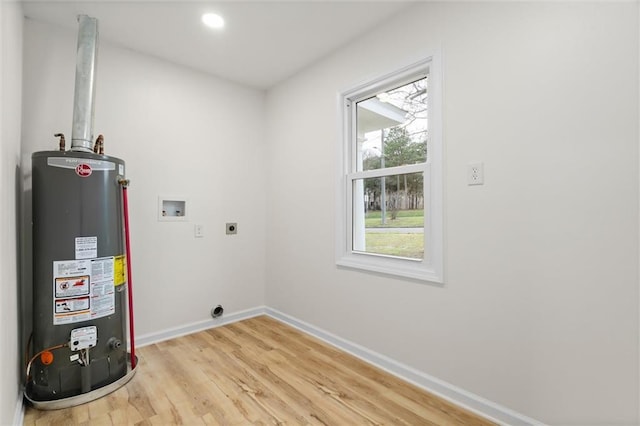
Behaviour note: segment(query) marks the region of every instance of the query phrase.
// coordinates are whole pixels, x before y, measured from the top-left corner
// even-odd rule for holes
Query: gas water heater
[[[127,354],[127,305],[129,309],[131,340],[133,336],[130,290],[127,270],[128,244],[126,200],[128,182],[125,178],[125,163],[121,159],[104,155],[102,135],[93,141],[93,113],[98,32],[96,19],[83,15],[78,18],[79,26],[71,149],[67,151],[64,136],[60,134],[59,150],[37,152],[32,155],[33,256],[33,328],[25,364],[25,396],[36,408],[53,409],[76,405],[101,397],[126,383],[135,374],[135,354]]]

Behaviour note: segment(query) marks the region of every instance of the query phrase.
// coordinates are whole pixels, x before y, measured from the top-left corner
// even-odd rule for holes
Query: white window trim
[[[338,143],[338,153],[339,161],[336,197],[336,262],[338,266],[423,281],[438,283],[444,283],[443,190],[442,98],[442,83],[440,54],[436,52],[416,62],[389,73],[379,78],[338,94],[338,109],[340,128]],[[429,121],[428,158],[426,163],[359,172],[352,172],[355,160],[353,154],[351,120],[347,118],[348,105],[354,97],[360,98],[369,95],[374,96],[380,88],[390,83],[414,76],[418,70],[428,68],[429,95],[428,100]],[[425,206],[431,206],[429,211],[425,211],[425,257],[421,260],[408,259],[368,253],[358,253],[352,251],[352,180],[388,175],[390,171],[396,174],[424,172]]]

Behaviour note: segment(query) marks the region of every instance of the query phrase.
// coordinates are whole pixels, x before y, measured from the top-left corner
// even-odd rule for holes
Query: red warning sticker
[[[55,278],[56,287],[55,290],[55,298],[68,297],[72,297],[82,295],[88,295],[90,288],[90,278],[89,274],[84,276],[66,277]]]
[[[87,177],[91,175],[92,173],[92,169],[90,165],[85,163],[81,163],[76,166],[75,170],[77,175],[81,177]]]

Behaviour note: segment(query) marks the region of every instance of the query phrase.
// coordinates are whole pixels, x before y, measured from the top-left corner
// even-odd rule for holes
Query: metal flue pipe
[[[75,86],[71,151],[93,152],[93,134],[96,67],[98,44],[98,26],[97,19],[84,15],[78,15],[79,27],[77,46]]]

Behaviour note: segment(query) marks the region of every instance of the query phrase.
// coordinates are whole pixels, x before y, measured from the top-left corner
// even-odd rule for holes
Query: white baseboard
[[[19,426],[23,425],[24,421],[25,407],[24,408],[22,385],[18,394],[15,411],[14,410],[13,426]]]
[[[266,307],[262,306],[228,314],[226,313],[220,317],[215,319],[213,318],[188,324],[181,326],[167,329],[160,331],[136,336],[135,343],[137,348],[182,336],[228,324],[266,314]]]
[[[271,308],[267,307],[266,314],[271,317],[320,339],[327,343],[353,355],[400,378],[481,416],[503,425],[534,426],[541,426],[543,423],[528,417],[436,378],[354,343],[312,325]]]

